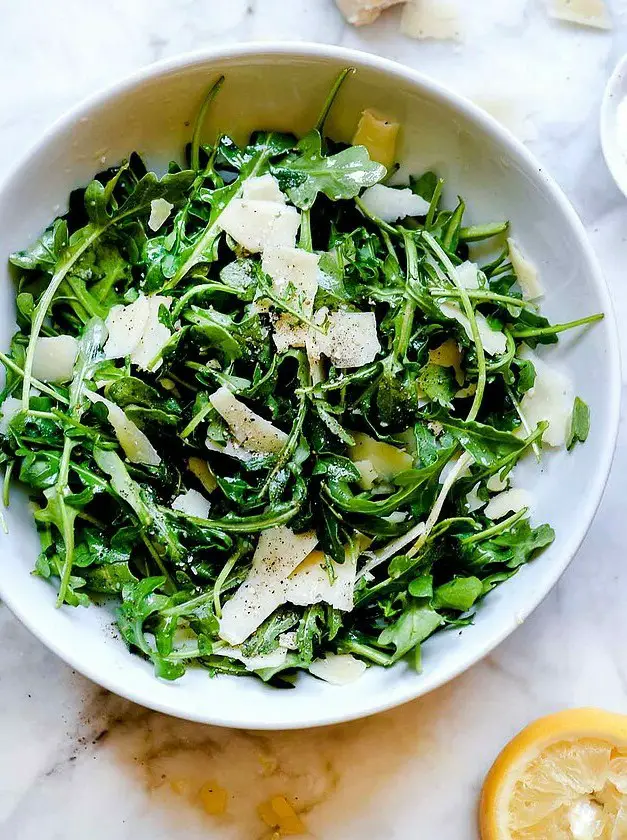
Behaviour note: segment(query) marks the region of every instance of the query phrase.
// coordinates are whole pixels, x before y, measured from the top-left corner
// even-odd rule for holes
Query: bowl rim
[[[617,110],[619,103],[616,99],[617,94],[621,91],[621,82],[623,90],[627,87],[627,52],[620,57],[615,65],[609,78],[604,88],[599,115],[599,131],[603,156],[610,174],[619,190],[627,197],[627,159],[623,159],[621,152],[616,150],[615,135]]]
[[[244,57],[291,56],[295,59],[331,58],[352,65],[372,68],[390,76],[408,81],[457,110],[493,137],[531,169],[575,233],[590,268],[590,279],[603,305],[607,347],[609,434],[602,442],[597,465],[583,513],[561,555],[553,560],[551,572],[544,587],[528,596],[523,612],[518,614],[519,624],[539,605],[553,588],[578,551],[599,507],[610,473],[619,430],[621,382],[618,330],[610,292],[582,222],[566,195],[535,157],[512,133],[489,114],[465,97],[427,75],[397,62],[360,50],[313,42],[274,41],[251,41],[185,52],[141,68],[110,83],[84,98],[56,119],[26,151],[0,182],[0,193],[20,180],[31,159],[41,153],[56,136],[72,126],[80,117],[104,104],[110,99],[156,77],[199,64]],[[98,668],[45,636],[40,627],[14,599],[4,593],[0,577],[0,595],[13,613],[42,643],[69,665],[84,676],[121,697],[153,710],[191,721],[227,727],[266,730],[311,728],[354,720],[396,707],[439,688],[467,670],[490,653],[514,631],[516,624],[506,622],[472,656],[464,658],[435,677],[393,689],[386,698],[373,702],[366,693],[358,708],[341,711],[341,704],[334,704],[332,711],[321,705],[316,718],[292,719],[278,725],[272,721],[235,719],[221,713],[181,710],[174,695],[170,703],[152,699],[151,695],[128,688],[117,673],[101,673]]]

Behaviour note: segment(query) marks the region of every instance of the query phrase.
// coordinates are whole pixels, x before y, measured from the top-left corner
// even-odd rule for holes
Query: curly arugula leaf
[[[370,160],[367,149],[362,146],[352,146],[334,155],[324,157],[322,153],[322,139],[319,131],[314,130],[301,139],[297,145],[295,152],[271,167],[281,186],[286,191],[293,204],[303,210],[311,209],[317,196],[321,192],[331,200],[350,199],[356,197],[362,189],[378,183],[386,174],[386,168],[382,165]]]

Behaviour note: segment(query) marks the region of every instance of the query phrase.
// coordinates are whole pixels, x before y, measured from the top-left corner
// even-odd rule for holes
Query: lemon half
[[[522,731],[503,749],[486,777],[480,803],[480,823],[482,840],[627,840],[627,717],[592,708],[567,710],[535,721]]]

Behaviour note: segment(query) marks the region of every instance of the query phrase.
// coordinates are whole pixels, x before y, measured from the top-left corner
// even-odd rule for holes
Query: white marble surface
[[[0,837],[28,840],[221,838],[249,840],[266,836],[255,807],[273,793],[283,793],[305,810],[310,836],[330,840],[388,840],[411,837],[465,840],[476,838],[475,808],[482,777],[501,744],[531,718],[563,706],[593,704],[627,712],[625,513],[627,437],[623,428],[609,488],[589,536],[561,582],[526,623],[491,656],[445,688],[404,708],[364,721],[325,730],[260,735],[231,732],[172,720],[117,699],[75,674],[33,638],[0,604]],[[429,72],[491,110],[526,141],[561,184],[583,218],[613,289],[619,321],[627,319],[627,204],[612,183],[601,158],[597,126],[601,89],[614,63],[627,49],[627,1],[609,0],[614,23],[612,32],[591,31],[549,20],[543,0],[459,1],[458,42],[412,42],[397,33],[399,10],[390,11],[375,26],[359,31],[344,25],[331,0],[54,0],[0,0],[0,177],[52,119],[87,93],[141,66],[178,52],[230,41],[273,38],[318,40],[370,50]],[[216,780],[229,791],[228,813],[220,819],[204,814],[196,791],[207,780]]]

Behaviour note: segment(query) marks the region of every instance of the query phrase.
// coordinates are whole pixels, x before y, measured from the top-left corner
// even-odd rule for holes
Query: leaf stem
[[[449,281],[459,292],[462,305],[470,324],[477,360],[477,387],[467,419],[475,420],[482,402],[487,380],[485,353],[475,316],[474,310],[466,289],[459,282],[456,271],[450,259],[434,237],[428,231],[424,230],[420,234],[432,251],[439,259],[447,273]]]
[[[532,337],[537,337],[556,334],[574,328],[597,322],[604,319],[604,313],[598,313],[573,321],[540,328],[520,330],[513,330],[512,335],[516,338],[522,339]]]
[[[323,107],[315,124],[314,129],[322,133],[327,118],[330,111],[342,85],[348,76],[356,72],[356,68],[351,67],[343,69],[338,75],[324,103]]]
[[[225,76],[220,76],[211,86],[199,110],[194,126],[191,144],[191,168],[195,171],[199,171],[200,166],[199,161],[200,137],[207,113],[210,106],[225,81]]]
[[[499,534],[514,525],[528,513],[528,508],[526,507],[507,518],[489,528],[467,537],[460,540],[462,544],[467,545],[486,540]]]

